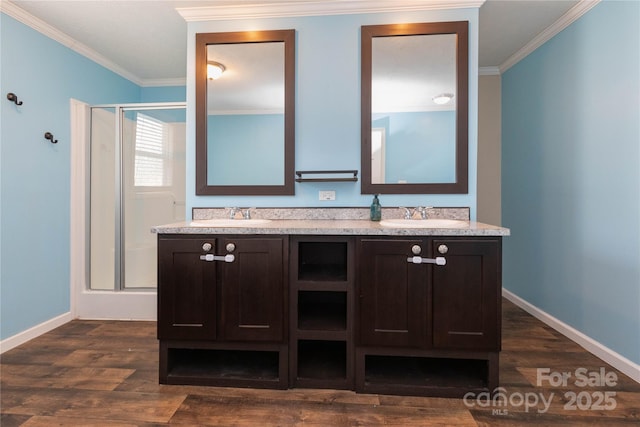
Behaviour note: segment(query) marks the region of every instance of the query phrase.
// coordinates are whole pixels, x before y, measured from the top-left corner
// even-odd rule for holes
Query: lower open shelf
[[[347,347],[347,343],[343,341],[305,340],[297,340],[297,354],[296,363],[292,371],[293,385],[297,387],[322,388],[353,389],[350,359],[351,355]]]
[[[180,384],[269,388],[286,388],[288,382],[286,370],[286,360],[281,360],[282,356],[286,358],[286,351],[272,350],[192,348],[169,348],[161,349],[160,374],[160,382],[167,384]]]
[[[300,340],[298,343],[298,378],[323,379],[342,379],[346,377],[346,343],[333,341],[314,341]]]
[[[356,391],[360,392],[390,394],[454,397],[461,397],[468,392],[490,391],[494,388],[493,380],[497,366],[492,366],[492,360],[480,358],[474,359],[441,357],[433,356],[411,356],[368,354],[361,354],[357,363],[356,382]]]
[[[438,386],[474,388],[485,387],[487,370],[486,361],[478,360],[471,360],[428,358],[388,356],[365,356],[365,382],[371,384],[381,384],[400,383],[410,386]]]
[[[169,349],[169,375],[202,377],[271,380],[278,380],[278,352],[255,351],[210,350],[194,349]]]

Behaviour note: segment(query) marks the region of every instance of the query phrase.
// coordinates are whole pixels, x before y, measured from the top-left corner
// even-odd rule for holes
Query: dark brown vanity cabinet
[[[356,391],[401,394],[435,394],[458,396],[467,391],[493,389],[498,384],[498,353],[500,349],[501,243],[500,237],[446,237],[414,237],[406,238],[382,237],[368,238],[362,237],[357,240],[358,277],[356,281],[357,300]]]
[[[279,388],[292,387],[354,389],[358,392],[417,395],[462,396],[469,391],[489,391],[498,386],[498,357],[500,349],[501,236],[432,236],[186,235],[160,234],[158,240],[158,336],[160,340],[160,383]]]
[[[287,371],[287,294],[288,238],[281,236],[204,236],[158,235],[158,337],[160,341],[160,383],[220,385],[286,388],[288,384]]]

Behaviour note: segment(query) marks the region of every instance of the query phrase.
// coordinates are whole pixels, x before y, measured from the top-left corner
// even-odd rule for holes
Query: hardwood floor
[[[213,426],[416,426],[439,425],[471,426],[534,425],[640,425],[640,385],[504,299],[503,308],[503,350],[501,354],[500,384],[504,389],[505,407],[481,398],[451,399],[358,394],[348,391],[293,389],[285,391],[185,386],[158,385],[158,347],[155,322],[88,321],[76,320],[3,354],[0,361],[1,426],[161,426],[170,425]],[[581,386],[582,377],[609,381],[608,385]],[[564,372],[571,374],[565,385],[552,383]],[[549,381],[544,378],[538,387],[539,369],[546,369]]]

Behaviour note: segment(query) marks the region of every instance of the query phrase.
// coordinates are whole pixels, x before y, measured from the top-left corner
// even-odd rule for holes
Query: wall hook
[[[13,102],[18,106],[23,104],[23,102],[18,100],[18,96],[13,93],[8,93],[7,95],[7,99]]]
[[[58,140],[53,138],[55,137],[49,132],[47,132],[44,134],[44,138],[50,141],[55,144],[56,143],[58,143]]]

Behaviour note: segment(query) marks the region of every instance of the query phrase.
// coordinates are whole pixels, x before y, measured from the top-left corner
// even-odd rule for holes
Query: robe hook
[[[23,104],[23,102],[18,100],[18,96],[13,93],[8,93],[7,95],[7,99],[13,102],[18,106]]]
[[[55,137],[49,132],[47,132],[44,134],[44,138],[50,141],[55,144],[56,143],[58,143],[58,140],[53,138]]]

